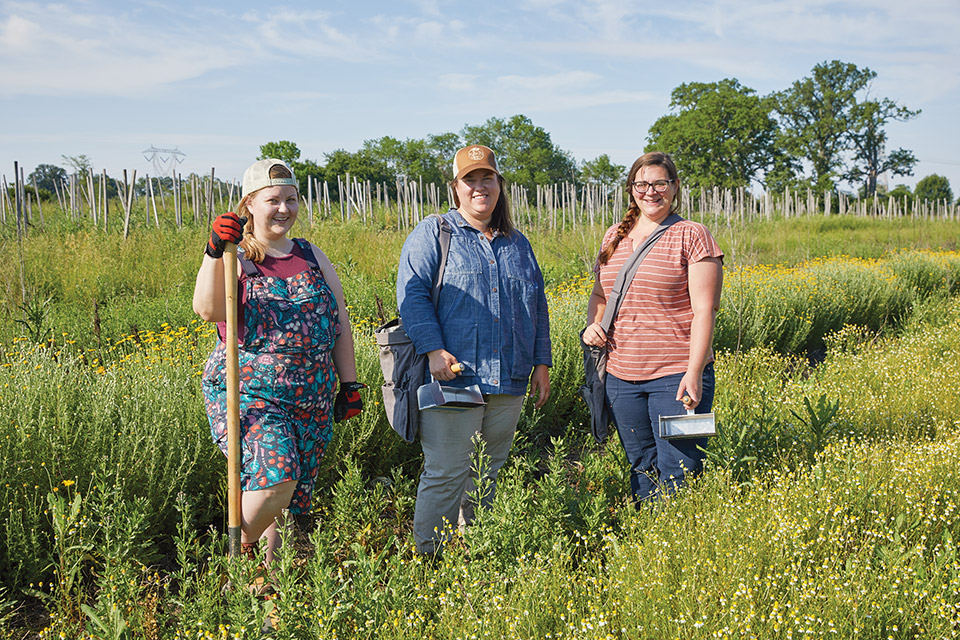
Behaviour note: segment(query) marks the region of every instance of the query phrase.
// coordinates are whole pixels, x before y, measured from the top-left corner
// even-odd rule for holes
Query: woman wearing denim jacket
[[[398,308],[405,328],[419,353],[428,355],[429,373],[422,382],[430,383],[430,376],[448,386],[465,387],[478,384],[487,404],[465,410],[427,409],[420,413],[420,436],[425,462],[418,489],[414,520],[416,551],[436,555],[455,527],[464,528],[473,518],[471,470],[474,434],[481,436],[489,459],[486,474],[490,489],[480,502],[485,507],[492,501],[496,478],[511,449],[525,393],[535,398],[535,407],[542,407],[550,393],[548,367],[552,365],[548,316],[543,277],[528,240],[511,223],[508,203],[492,149],[474,144],[459,150],[454,157],[452,184],[455,207],[442,216],[453,229],[436,310],[431,300],[431,291],[440,263],[439,222],[435,217],[423,220],[405,240],[400,259],[397,286]],[[459,375],[450,367],[458,363],[464,367]]]

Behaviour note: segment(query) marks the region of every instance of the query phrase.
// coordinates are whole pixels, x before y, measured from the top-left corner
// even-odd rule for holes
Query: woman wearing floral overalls
[[[362,407],[356,375],[354,345],[340,281],[324,252],[305,240],[286,237],[297,219],[299,197],[295,175],[281,160],[269,159],[256,162],[245,171],[237,215],[229,213],[216,217],[197,280],[192,307],[206,321],[225,323],[226,311],[222,255],[225,242],[240,243],[238,326],[240,383],[241,477],[241,542],[246,553],[251,556],[260,538],[266,538],[265,559],[269,565],[280,542],[279,523],[285,508],[294,514],[308,513],[320,459],[331,436],[332,423],[358,414]],[[220,340],[208,360],[201,380],[213,438],[225,454],[227,445],[224,330],[220,324]],[[335,381],[340,377],[340,392],[334,397]]]

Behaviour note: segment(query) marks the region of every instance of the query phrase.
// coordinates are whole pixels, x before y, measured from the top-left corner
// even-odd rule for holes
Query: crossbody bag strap
[[[452,229],[448,222],[440,214],[430,214],[437,217],[439,221],[439,230],[440,260],[438,272],[431,291],[431,298],[435,309],[438,304],[439,296],[451,241]]]
[[[664,234],[669,227],[682,219],[678,214],[670,214],[645,240],[631,255],[618,272],[600,324],[605,334],[609,332],[623,299],[624,292],[628,288],[634,277],[640,264],[656,243]]]

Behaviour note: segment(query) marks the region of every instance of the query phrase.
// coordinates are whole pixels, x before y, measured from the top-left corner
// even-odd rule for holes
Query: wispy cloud
[[[349,33],[336,25],[334,15],[325,11],[278,9],[277,10],[249,12],[243,15],[243,21],[253,28],[257,45],[267,51],[304,57],[308,59],[327,58],[359,63],[373,61],[381,57],[377,48],[369,43],[377,40],[362,37],[356,33]]]
[[[21,3],[5,3],[0,8],[0,91],[7,95],[31,94],[66,95],[77,93],[114,95],[149,90],[171,83],[200,76],[214,70],[225,69],[237,64],[236,45],[213,35],[181,30],[166,31],[161,34],[121,13],[101,11],[84,4],[72,5]]]
[[[486,110],[490,112],[502,112],[506,109],[517,113],[562,111],[580,108],[617,104],[646,102],[657,98],[654,94],[642,91],[618,90],[605,89],[605,79],[596,73],[575,70],[556,74],[536,75],[517,75],[485,76],[473,74],[446,74],[440,77],[441,85],[452,91],[468,96],[471,110]]]
[[[621,0],[492,0],[473,6],[433,0],[357,4],[284,0],[268,5],[247,0],[200,2],[185,0],[0,0],[0,103],[18,118],[16,137],[0,134],[0,148],[22,160],[47,161],[61,153],[106,153],[107,145],[135,155],[152,140],[160,145],[179,144],[197,160],[206,144],[212,157],[230,158],[231,136],[248,142],[235,153],[241,172],[248,153],[266,140],[287,138],[315,146],[313,158],[334,147],[352,148],[374,135],[425,135],[488,118],[523,113],[592,156],[607,152],[632,157],[636,149],[623,150],[623,121],[634,122],[638,140],[644,128],[666,112],[671,90],[682,83],[733,77],[762,94],[786,88],[820,61],[838,59],[878,72],[871,91],[925,113],[891,132],[891,145],[914,149],[920,157],[948,157],[958,138],[953,116],[960,80],[960,5],[957,0],[703,0],[668,3],[626,3]],[[209,141],[190,132],[210,132]],[[162,130],[151,138],[144,128]]]

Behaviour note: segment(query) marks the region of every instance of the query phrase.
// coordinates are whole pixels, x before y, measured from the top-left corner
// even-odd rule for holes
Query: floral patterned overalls
[[[242,450],[241,487],[245,492],[265,488],[295,479],[298,484],[290,505],[291,513],[306,513],[310,511],[314,484],[322,455],[331,435],[336,374],[331,351],[340,329],[336,301],[322,274],[308,241],[295,239],[311,268],[288,278],[263,276],[255,263],[241,257],[240,262],[246,276],[242,335],[239,346],[241,446]],[[227,448],[225,365],[225,344],[221,339],[209,357],[201,380],[213,439],[226,455]]]

